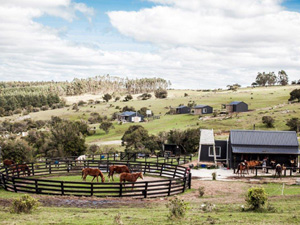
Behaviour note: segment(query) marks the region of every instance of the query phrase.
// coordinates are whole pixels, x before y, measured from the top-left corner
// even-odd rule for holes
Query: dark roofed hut
[[[227,105],[226,106],[226,111],[230,113],[235,112],[247,112],[248,110],[248,106],[245,102],[239,101],[234,101],[232,102]]]
[[[207,105],[198,105],[194,107],[193,108],[191,112],[192,114],[196,115],[200,115],[213,113],[213,108]]]
[[[275,160],[277,163],[284,164],[287,166],[291,166],[291,160],[297,161],[299,153],[299,145],[296,132],[292,131],[267,131],[245,130],[231,130],[229,138],[229,150],[230,166],[235,168],[240,161],[247,160],[258,160],[262,161],[264,158],[268,158],[267,166],[271,160]]]
[[[189,114],[191,112],[191,108],[187,106],[180,106],[176,108],[176,114]]]
[[[144,118],[144,116],[136,112],[130,111],[126,111],[120,114],[118,114],[118,120],[122,122],[142,122]]]

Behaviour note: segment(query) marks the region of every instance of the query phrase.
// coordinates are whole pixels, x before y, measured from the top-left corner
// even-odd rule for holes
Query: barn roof
[[[230,133],[230,141],[232,145],[240,145],[261,146],[286,146],[299,147],[299,144],[297,139],[297,135],[295,131],[268,131],[246,130],[231,130]]]
[[[271,146],[273,147],[267,146],[232,146],[232,152],[235,153],[244,153],[255,154],[259,153],[270,154],[298,154],[300,153],[297,147],[277,147]]]
[[[124,116],[135,116],[137,114],[137,116],[140,116],[138,113],[131,111],[126,111],[122,113],[119,115]]]
[[[234,101],[228,104],[231,105],[237,105],[241,103],[243,103],[245,102],[239,101]],[[247,103],[245,103],[245,104],[246,104]]]
[[[175,108],[179,109],[184,108],[190,108],[187,106],[179,106]]]
[[[214,145],[215,143],[213,129],[200,129],[200,143],[198,144],[203,145]]]
[[[205,105],[197,105],[194,107],[195,109],[200,108],[209,107],[211,106]]]

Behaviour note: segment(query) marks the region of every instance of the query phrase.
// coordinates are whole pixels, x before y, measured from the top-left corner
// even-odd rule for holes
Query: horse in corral
[[[116,166],[113,165],[109,167],[109,172],[108,177],[110,182],[110,178],[111,176],[113,181],[114,181],[113,176],[114,172],[119,173],[119,174],[124,172],[129,173],[130,173],[130,172],[129,168],[125,165],[122,165]]]
[[[278,164],[276,164],[276,160],[271,160],[270,163],[270,165],[274,170]]]
[[[105,179],[103,174],[100,169],[96,168],[83,168],[82,171],[82,177],[83,181],[86,181],[86,177],[89,175],[94,177],[91,182],[93,182],[94,179],[97,178],[97,182],[99,182],[98,177],[99,176],[101,177],[102,183],[105,182]]]
[[[247,174],[249,174],[248,169],[248,167],[246,163],[244,162],[240,162],[242,163],[239,163],[237,168],[238,168],[236,173],[241,176],[245,175],[244,174],[244,171],[247,171]]]
[[[132,190],[133,190],[134,184],[137,180],[139,178],[143,179],[143,175],[142,172],[136,173],[124,173],[126,172],[120,174],[120,183],[122,184],[123,181],[124,183],[123,182],[125,188],[125,183],[126,181],[131,182],[133,182],[132,186]]]
[[[3,162],[3,165],[8,167],[9,166],[13,165],[14,164],[16,163],[14,161],[9,159],[5,159]]]
[[[87,159],[87,156],[86,155],[82,155],[78,157],[74,160],[78,161],[82,161]]]
[[[278,176],[281,180],[281,174],[283,169],[281,165],[279,164],[277,164],[275,168],[275,173],[274,177],[275,179],[277,174]]]
[[[254,170],[256,166],[259,166],[263,164],[259,161],[257,160],[250,160],[252,161],[247,161],[246,163],[249,171],[249,168],[253,174],[254,172]]]
[[[12,173],[13,177],[16,172],[18,173],[23,172],[23,175],[26,176],[26,172],[27,172],[27,176],[30,176],[31,174],[31,172],[29,166],[26,164],[18,164],[20,165],[11,166]]]

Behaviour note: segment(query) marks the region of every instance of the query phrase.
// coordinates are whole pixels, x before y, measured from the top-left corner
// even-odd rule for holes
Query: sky
[[[223,88],[230,84],[238,83],[248,87],[255,79],[258,72],[277,72],[282,69],[286,71],[291,81],[300,79],[300,0],[145,0],[0,0],[0,81],[39,81],[46,80],[63,81],[109,74],[115,76],[132,78],[159,77],[172,81],[172,88],[193,89]]]

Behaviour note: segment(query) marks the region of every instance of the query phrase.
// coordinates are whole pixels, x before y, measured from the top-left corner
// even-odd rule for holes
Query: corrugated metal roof
[[[199,108],[203,108],[209,106],[207,105],[197,105],[194,107],[195,109]]]
[[[126,116],[131,116],[136,114],[136,112],[128,111],[126,111],[122,113],[119,115]]]
[[[242,101],[234,101],[228,104],[231,105],[236,105],[240,103],[242,103]]]
[[[246,130],[231,130],[230,133],[230,141],[232,145],[242,145],[263,146],[293,146],[298,147],[299,145],[297,138],[297,135],[295,131],[268,131]]]
[[[261,146],[233,146],[232,148],[232,152],[235,153],[244,153],[261,154],[300,154],[298,147],[279,147]]]
[[[188,108],[190,107],[184,106],[178,106],[177,109],[184,108]]]

